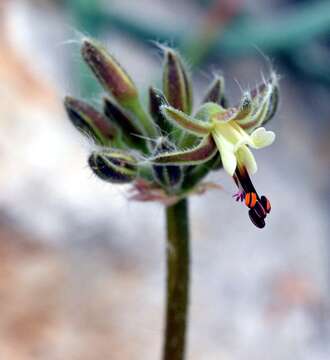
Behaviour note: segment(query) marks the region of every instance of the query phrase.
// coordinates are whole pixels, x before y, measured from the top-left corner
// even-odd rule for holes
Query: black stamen
[[[237,185],[237,181],[239,182],[246,194],[247,193],[251,192],[252,194],[253,192],[257,194],[257,196],[259,201],[259,197],[256,190],[253,185],[253,184],[245,167],[241,167],[237,166],[234,176],[234,179]]]

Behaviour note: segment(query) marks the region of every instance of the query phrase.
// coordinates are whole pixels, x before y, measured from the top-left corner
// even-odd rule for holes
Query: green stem
[[[167,207],[166,211],[167,229],[167,298],[166,321],[164,345],[163,360],[183,360],[185,355],[186,331],[188,314],[189,282],[189,266],[190,262],[189,257],[189,233],[188,202],[185,198],[174,205]]]
[[[147,136],[153,139],[157,137],[158,135],[156,128],[152,119],[149,115],[144,109],[139,99],[134,99],[123,106],[125,108],[131,112],[136,116],[140,123]]]

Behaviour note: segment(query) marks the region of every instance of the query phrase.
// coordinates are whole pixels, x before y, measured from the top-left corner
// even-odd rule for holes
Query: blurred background
[[[251,224],[246,209],[232,201],[235,185],[223,172],[213,173],[212,180],[224,188],[191,198],[192,246],[192,279],[188,357],[192,360],[262,360],[323,360],[330,358],[330,242],[329,232],[330,164],[330,0],[284,0],[138,0],[0,0],[0,275],[0,358],[8,360],[59,360],[66,359],[93,360],[160,359],[162,339],[165,275],[164,260],[165,250],[164,211],[161,205],[128,201],[127,187],[108,185],[95,178],[87,167],[88,146],[71,126],[63,111],[62,100],[67,93],[99,103],[100,89],[80,60],[79,41],[84,34],[101,39],[128,70],[145,95],[149,84],[159,82],[161,75],[161,57],[154,41],[174,46],[181,50],[193,70],[197,105],[214,72],[221,72],[225,75],[229,100],[236,104],[243,89],[253,86],[269,73],[270,63],[281,76],[281,105],[269,127],[277,133],[276,144],[256,154],[260,170],[255,177],[255,186],[271,200],[273,209],[265,229],[260,231]]]

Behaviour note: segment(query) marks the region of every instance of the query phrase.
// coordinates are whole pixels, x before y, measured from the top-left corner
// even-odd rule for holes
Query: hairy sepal
[[[196,119],[172,107],[164,105],[160,108],[165,117],[173,124],[178,127],[187,131],[188,132],[201,137],[207,135],[212,131],[213,125],[209,123]]]
[[[184,63],[178,53],[172,49],[166,48],[165,49],[163,77],[163,90],[165,95],[171,106],[188,114],[190,114],[192,110],[192,88],[190,76],[189,72],[186,68]]]
[[[199,164],[208,160],[213,157],[217,150],[216,145],[211,135],[209,135],[203,139],[199,145],[193,148],[184,151],[168,152],[152,158],[150,160],[153,164],[166,165],[192,165]]]
[[[94,173],[96,175],[101,179],[108,182],[116,184],[124,184],[132,182],[137,176],[137,162],[135,158],[131,155],[127,153],[122,152],[118,150],[105,150],[103,151],[94,151],[90,156],[88,160],[88,164]]]
[[[211,102],[218,104],[224,107],[228,106],[227,105],[227,101],[225,97],[225,81],[223,77],[224,76],[217,75],[209,87],[203,100],[202,103],[206,103]]]
[[[138,91],[133,81],[113,56],[109,54],[107,50],[103,46],[93,39],[84,39],[81,49],[81,53],[83,58],[105,90],[112,94],[112,95],[120,104],[124,105],[129,101],[138,97]]]
[[[96,145],[106,146],[113,142],[119,136],[118,131],[114,125],[110,123],[106,117],[92,106],[85,102],[71,97],[66,97],[64,101],[64,106],[68,116],[71,122],[76,129],[93,141]]]
[[[147,147],[145,141],[143,138],[143,132],[133,115],[121,108],[121,106],[116,104],[113,100],[108,98],[104,98],[103,103],[103,109],[104,113],[109,120],[115,124],[120,129],[122,137],[125,142],[128,146],[147,152]]]
[[[154,163],[153,168],[154,178],[156,182],[162,186],[168,193],[172,193],[176,191],[181,185],[183,181],[184,176],[182,166],[172,165],[162,166],[164,165],[155,165]],[[173,151],[175,150],[175,146],[165,137],[160,137],[157,142],[154,152],[155,157],[156,156]]]
[[[172,123],[166,118],[161,109],[161,107],[165,105],[169,105],[169,104],[164,94],[159,90],[153,87],[149,87],[149,111],[154,121],[158,128],[160,135],[166,134],[170,134],[173,128]]]

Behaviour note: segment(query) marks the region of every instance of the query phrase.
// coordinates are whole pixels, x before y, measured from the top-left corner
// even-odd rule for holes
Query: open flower
[[[259,149],[271,145],[275,139],[274,132],[268,131],[262,126],[274,115],[278,101],[277,77],[273,75],[270,81],[262,84],[258,89],[245,93],[239,106],[226,109],[219,104],[213,103],[207,103],[203,105],[194,117],[188,115],[168,105],[162,105],[162,111],[165,117],[173,124],[202,139],[198,145],[187,150],[163,153],[151,159],[153,163],[165,165],[194,165],[212,158],[218,151],[224,169],[234,180],[240,191],[235,196],[237,200],[246,200],[246,194],[253,194],[254,202],[246,201],[246,205],[250,208],[250,217],[256,226],[264,227],[264,220],[270,209],[269,201],[264,197],[259,197],[252,183],[249,175],[254,174],[257,170],[257,164],[254,156],[250,148]]]
[[[188,115],[168,105],[163,105],[161,108],[164,115],[173,124],[203,139],[198,145],[187,150],[163,153],[160,155],[151,159],[152,162],[165,165],[193,165],[197,163],[202,162],[213,156],[216,151],[219,151],[223,167],[230,176],[234,176],[236,169],[244,166],[250,174],[254,174],[257,170],[257,165],[254,156],[249,147],[259,149],[271,145],[275,139],[275,134],[271,131],[267,131],[262,125],[269,120],[273,113],[273,108],[275,103],[274,98],[277,92],[275,77],[253,96],[253,92],[246,93],[243,98],[241,105],[227,109],[216,103],[207,103],[203,105],[193,118]]]

